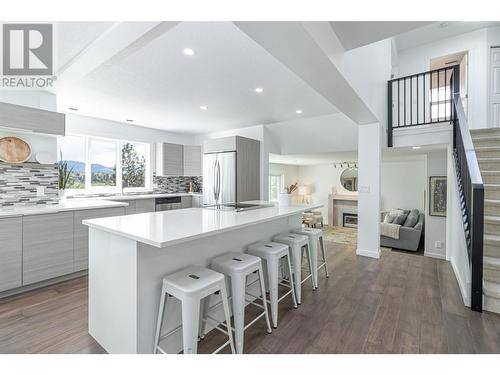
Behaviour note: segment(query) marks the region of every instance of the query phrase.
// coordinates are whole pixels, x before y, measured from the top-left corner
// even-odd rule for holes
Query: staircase
[[[484,310],[500,313],[500,129],[481,129],[477,130],[471,130],[472,137],[484,184],[485,195],[484,208],[484,238],[483,277],[484,281],[483,288],[483,293],[484,297],[483,306]]]

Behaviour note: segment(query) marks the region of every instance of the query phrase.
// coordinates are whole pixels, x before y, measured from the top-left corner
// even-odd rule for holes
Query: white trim
[[[368,250],[357,248],[356,253],[356,255],[361,256],[363,256],[378,259],[380,258],[380,253],[381,253],[380,249],[374,251],[372,250]]]
[[[470,296],[468,292],[469,291],[471,290],[471,283],[467,283],[463,281],[460,277],[460,274],[457,269],[454,261],[453,258],[450,262],[451,265],[458,283],[459,287],[463,300],[463,302],[465,306],[470,307]]]
[[[428,250],[424,251],[424,256],[430,257],[438,259],[446,260],[446,256],[445,254],[435,253],[431,251],[426,251]]]

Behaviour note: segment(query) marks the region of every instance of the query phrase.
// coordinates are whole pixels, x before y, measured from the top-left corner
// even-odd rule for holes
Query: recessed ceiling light
[[[127,122],[132,122],[135,120],[131,119],[126,119]]]
[[[72,111],[78,111],[78,108],[72,107],[67,108]]]
[[[183,51],[185,55],[190,56],[194,55],[195,53],[195,51],[193,49],[189,48],[185,48]]]
[[[415,151],[417,149],[421,149],[421,146],[414,146],[412,147]]]
[[[203,106],[200,106],[200,109],[204,111],[205,111],[209,108],[205,105],[201,105]]]
[[[297,115],[298,114],[302,114],[304,112],[300,109],[299,109],[295,111]]]
[[[262,93],[263,92],[263,88],[259,87],[257,87],[256,89],[255,87],[255,92],[258,93]]]

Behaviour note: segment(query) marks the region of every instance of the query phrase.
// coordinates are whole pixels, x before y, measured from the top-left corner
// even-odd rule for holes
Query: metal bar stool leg
[[[328,269],[326,253],[324,243],[323,237],[322,235],[319,239],[322,253],[323,261],[323,266],[325,271],[326,277],[327,278],[329,277],[329,273]]]
[[[182,300],[182,320],[183,324],[182,328],[183,334],[183,348],[184,354],[197,354],[198,338],[198,334],[199,324],[193,324],[193,322],[198,322],[200,315],[200,301],[197,299],[190,298],[186,298]]]
[[[265,317],[268,330],[268,333],[272,333],[269,317],[268,309],[266,299],[266,295],[265,284],[263,276],[262,264],[259,265],[258,275],[260,283],[261,289],[261,293],[262,301],[264,309]]]

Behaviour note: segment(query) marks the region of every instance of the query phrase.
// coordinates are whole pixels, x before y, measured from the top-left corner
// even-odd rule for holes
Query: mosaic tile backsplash
[[[202,193],[202,177],[200,176],[189,177],[185,176],[153,176],[153,183],[158,185],[158,187],[154,189],[155,193],[166,193],[189,192],[189,183],[192,182],[193,184],[193,191]]]
[[[45,204],[58,204],[58,169],[57,164],[51,165],[44,165],[35,163],[13,164],[0,162],[0,209],[4,209]],[[37,197],[37,187],[44,186],[45,188],[44,196]]]

